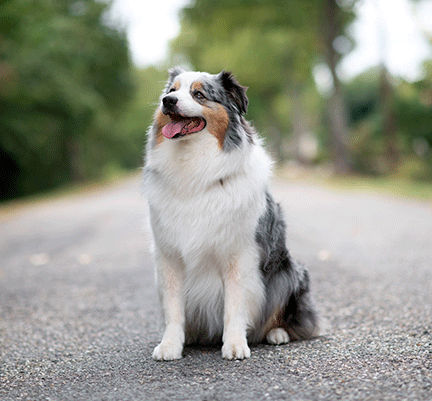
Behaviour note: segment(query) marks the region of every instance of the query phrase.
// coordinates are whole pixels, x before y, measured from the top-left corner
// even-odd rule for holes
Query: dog
[[[156,277],[164,317],[165,327],[161,343],[153,350],[154,360],[172,360],[181,358],[184,345],[193,343],[204,344],[222,343],[222,357],[228,360],[250,358],[250,344],[266,341],[271,344],[283,344],[293,340],[310,338],[318,334],[318,318],[311,298],[309,273],[306,268],[291,258],[285,243],[285,225],[280,206],[273,199],[268,190],[272,164],[257,133],[245,117],[248,105],[246,90],[230,72],[223,71],[216,75],[203,72],[192,72],[176,67],[169,71],[169,77],[148,135],[144,173],[145,191],[148,199],[151,229],[153,234]]]

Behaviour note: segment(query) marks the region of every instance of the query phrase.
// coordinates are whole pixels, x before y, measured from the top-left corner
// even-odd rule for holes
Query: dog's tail
[[[319,319],[312,298],[311,298],[309,273],[305,267],[293,261],[297,265],[295,270],[298,274],[298,286],[289,299],[284,312],[284,319],[291,340],[297,340],[308,339],[317,336],[319,333]]]

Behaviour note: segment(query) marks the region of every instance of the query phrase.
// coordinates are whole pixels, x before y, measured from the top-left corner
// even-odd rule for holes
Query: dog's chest
[[[150,201],[151,217],[154,233],[159,243],[179,250],[182,254],[199,251],[201,253],[207,251],[211,248],[224,250],[232,245],[233,240],[241,241],[242,235],[254,228],[251,219],[254,212],[250,213],[247,202],[242,202],[238,194],[235,200],[231,191],[227,191],[218,181],[214,186],[198,194],[180,196],[179,192],[175,193],[168,188],[160,187],[153,192],[153,197]]]
[[[255,170],[245,168],[241,163],[242,157],[241,152],[226,154],[219,149],[215,138],[211,135],[202,135],[192,142],[182,145],[169,142],[162,144],[153,151],[148,165],[156,170],[147,181],[147,195],[150,206],[152,227],[156,242],[160,246],[177,251],[183,256],[210,253],[235,252],[253,237],[258,219],[263,212],[265,201],[264,185]]]

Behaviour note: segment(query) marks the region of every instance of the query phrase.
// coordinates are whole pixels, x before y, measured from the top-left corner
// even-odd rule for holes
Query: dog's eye
[[[204,94],[202,92],[198,91],[194,91],[194,93],[193,93],[195,97],[199,100],[204,100],[205,98]]]
[[[171,89],[167,92],[170,93],[174,91],[176,91],[175,87],[174,87],[170,88]]]

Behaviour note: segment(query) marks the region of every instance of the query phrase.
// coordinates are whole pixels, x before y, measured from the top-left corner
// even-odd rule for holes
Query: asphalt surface
[[[283,206],[288,224],[288,241],[292,254],[309,265],[316,302],[323,318],[325,327],[321,336],[313,340],[280,346],[261,345],[252,348],[252,358],[235,362],[222,360],[219,348],[187,347],[182,360],[170,362],[156,362],[151,359],[151,351],[160,338],[160,320],[150,254],[145,202],[137,178],[98,191],[44,202],[14,210],[0,211],[0,400],[382,400],[432,400],[432,204],[353,192],[339,192],[298,183],[276,181],[272,191]]]

